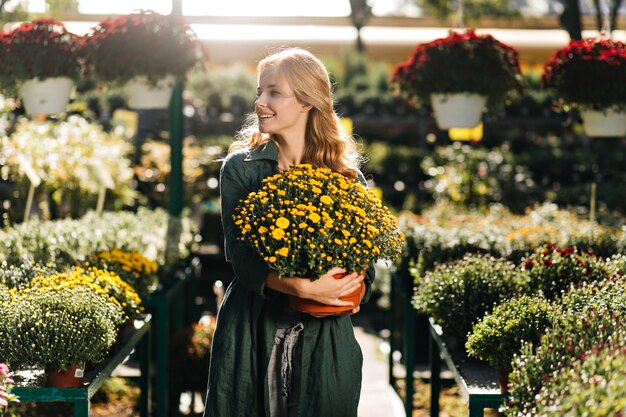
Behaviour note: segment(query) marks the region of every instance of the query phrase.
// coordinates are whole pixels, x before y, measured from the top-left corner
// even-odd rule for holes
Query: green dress
[[[269,416],[267,370],[281,309],[286,305],[286,296],[265,286],[265,280],[269,270],[268,265],[252,250],[236,239],[237,231],[231,217],[235,208],[250,192],[259,190],[263,179],[278,172],[278,148],[272,141],[252,150],[242,150],[229,154],[223,162],[220,176],[222,216],[226,245],[226,257],[231,263],[236,277],[228,288],[219,312],[213,344],[204,417],[264,417]],[[360,393],[362,372],[362,352],[355,338],[350,316],[318,318],[303,314],[301,386],[298,417],[356,417]],[[365,303],[370,295],[374,268],[367,269]]]

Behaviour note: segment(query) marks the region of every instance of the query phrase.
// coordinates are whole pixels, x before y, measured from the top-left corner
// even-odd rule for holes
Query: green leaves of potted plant
[[[508,376],[511,369],[511,363],[514,355],[519,352],[523,340],[535,344],[546,329],[552,326],[553,316],[556,310],[548,301],[543,298],[524,295],[519,297],[504,301],[496,306],[493,311],[474,324],[473,329],[469,335],[465,346],[469,356],[475,357],[488,363],[499,372],[500,380],[500,387],[503,393],[507,392]]]
[[[124,87],[129,97],[129,105],[133,108],[167,108],[175,80],[184,77],[189,70],[203,60],[204,56],[201,45],[187,24],[178,16],[162,15],[152,11],[140,11],[128,15],[102,21],[85,37],[81,49],[85,61],[87,73],[100,81]],[[150,87],[145,91],[146,95],[143,99],[131,94],[141,88],[137,84]]]
[[[426,273],[424,277],[419,279],[413,301],[413,305],[418,311],[430,315],[442,328],[445,333],[455,336],[459,345],[464,345],[468,334],[474,322],[480,319],[502,300],[510,298],[520,291],[521,287],[516,274],[515,265],[506,260],[486,255],[466,255],[463,259],[438,265],[434,270]]]
[[[447,37],[418,45],[409,59],[397,65],[392,77],[391,81],[399,95],[415,106],[422,104],[432,104],[438,126],[442,129],[448,129],[453,127],[472,128],[478,124],[484,107],[491,111],[498,109],[509,99],[520,93],[522,88],[518,54],[513,48],[498,41],[490,35],[477,35],[473,29],[462,32],[451,31]]]
[[[622,328],[616,331],[606,343],[600,343],[588,351],[583,353],[571,363],[553,375],[542,388],[537,396],[536,407],[536,416],[576,416],[589,415],[592,404],[594,415],[611,416],[626,416],[626,385],[625,381],[626,359],[626,329]]]
[[[73,287],[69,286],[54,289],[38,287],[24,290],[7,302],[0,303],[0,313],[3,318],[0,322],[0,351],[6,361],[16,368],[31,366],[45,367],[53,375],[78,365],[79,369],[86,361],[95,362],[101,360],[115,339],[115,323],[121,315],[121,310],[117,310],[108,301],[106,297],[85,286],[78,285]],[[81,382],[79,373],[74,375],[64,386],[80,386]]]
[[[626,129],[626,49],[625,43],[609,40],[586,39],[571,42],[565,47],[556,51],[554,55],[545,65],[541,81],[542,87],[549,90],[566,104],[579,107],[585,131],[588,136],[624,136]]]
[[[27,112],[34,115],[41,114],[52,114],[65,112],[71,90],[80,73],[78,54],[81,38],[67,31],[63,24],[53,19],[42,18],[30,22],[26,22],[9,32],[0,34],[0,86],[5,93],[12,94],[19,93]]]

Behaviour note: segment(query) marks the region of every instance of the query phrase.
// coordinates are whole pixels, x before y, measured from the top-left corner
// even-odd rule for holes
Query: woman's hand
[[[323,304],[334,306],[353,306],[351,302],[340,300],[340,298],[352,293],[361,287],[364,276],[355,272],[347,275],[339,279],[334,278],[334,275],[347,273],[344,268],[334,267],[314,281],[306,280],[306,284],[302,286],[300,297],[310,299]]]
[[[346,269],[339,267],[334,267],[314,281],[307,279],[296,277],[279,277],[275,271],[270,272],[266,280],[266,285],[271,288],[284,293],[297,296],[301,298],[307,298],[322,304],[333,306],[348,307],[353,307],[352,309],[344,312],[336,313],[313,315],[316,317],[324,317],[330,315],[349,315],[354,314],[359,311],[359,304],[355,305],[351,302],[342,300],[340,298],[352,293],[362,287],[360,299],[364,296],[364,292],[362,283],[365,277],[365,271],[358,273],[354,272],[339,279],[334,278],[334,275],[346,273]]]
[[[312,316],[317,318],[321,318],[333,316],[350,316],[355,314],[360,311],[360,305],[357,305],[356,307],[350,310],[340,312],[318,313],[308,313]],[[366,287],[362,284],[359,299],[359,304],[365,295]]]

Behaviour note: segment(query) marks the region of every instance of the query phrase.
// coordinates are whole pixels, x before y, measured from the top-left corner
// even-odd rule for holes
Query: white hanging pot
[[[43,114],[50,115],[65,112],[68,104],[71,91],[74,84],[73,80],[67,77],[54,77],[41,80],[36,78],[26,81],[19,85],[18,92],[27,113],[31,115],[38,115]]]
[[[460,94],[431,94],[431,101],[434,112],[436,122],[439,128],[443,130],[453,128],[473,128],[480,122],[483,109],[486,103],[486,97],[476,94],[458,93]]]
[[[581,110],[580,112],[583,123],[583,128],[587,136],[592,137],[621,137],[626,135],[626,112],[612,109],[603,111],[589,110]]]
[[[137,76],[127,82],[124,86],[124,92],[127,98],[128,105],[133,109],[160,109],[169,107],[170,100],[176,79],[173,75],[168,75],[158,81],[156,85],[150,85],[146,76]]]

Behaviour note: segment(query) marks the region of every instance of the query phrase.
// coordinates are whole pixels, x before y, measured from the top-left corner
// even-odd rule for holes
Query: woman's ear
[[[304,113],[309,111],[310,109],[311,111],[312,105],[308,104],[302,104],[302,108],[301,112]]]

